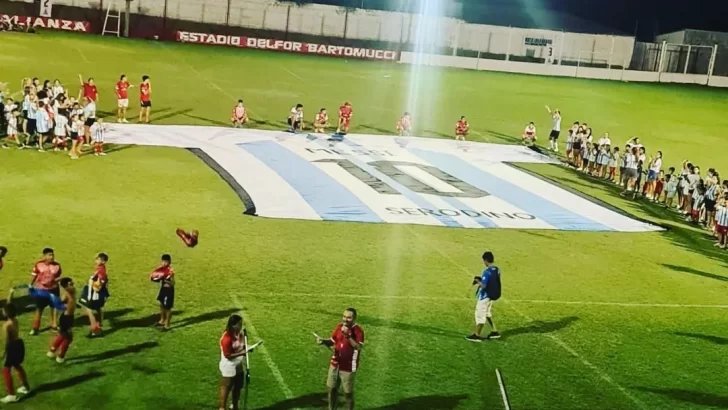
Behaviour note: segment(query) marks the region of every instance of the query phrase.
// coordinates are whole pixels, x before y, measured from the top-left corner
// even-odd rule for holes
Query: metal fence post
[[[163,15],[163,29],[165,29],[165,31],[167,27],[168,9],[168,0],[165,0],[164,4]]]
[[[611,69],[611,65],[615,47],[615,36],[612,36],[612,40],[610,53],[608,61],[608,69]]]
[[[661,45],[659,56],[658,69],[658,82],[661,82],[661,74],[663,69],[664,57],[666,53],[666,41],[663,41]]]
[[[713,52],[711,54],[711,58],[709,64],[706,85],[710,85],[710,81],[713,75],[717,56],[718,46],[716,43],[713,48]]]
[[[505,61],[509,61],[510,59],[510,49],[512,36],[513,32],[513,29],[510,25],[509,27],[509,34],[507,46],[506,56]]]
[[[227,2],[226,13],[225,22],[226,26],[229,26],[230,18],[231,0],[228,0]],[[165,8],[166,6],[166,1],[168,0],[165,0]]]
[[[691,49],[691,45],[688,45],[687,54],[684,69],[684,74],[687,74],[689,61],[690,57]]]

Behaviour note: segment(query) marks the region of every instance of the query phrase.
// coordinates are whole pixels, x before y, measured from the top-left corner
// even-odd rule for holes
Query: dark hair
[[[17,313],[16,309],[14,304],[10,303],[9,303],[4,306],[4,310],[6,315],[9,319],[13,319],[16,317]]]
[[[240,99],[239,98],[238,103],[243,103],[243,101],[244,100]]]
[[[303,108],[303,105],[299,103],[296,105],[296,108]]]
[[[673,173],[675,171],[675,167],[670,167],[669,166],[668,171],[672,171]]]
[[[7,247],[3,246],[0,246],[0,258],[4,257],[7,253],[8,251]]]
[[[54,252],[55,251],[51,248],[44,248],[42,252],[45,255],[49,254],[53,254]]]
[[[319,112],[325,111],[327,109],[325,108],[321,108]]]
[[[354,321],[355,319],[356,321],[358,314],[356,309],[352,307],[348,307],[345,311],[350,312],[352,313]]]
[[[145,81],[149,79],[150,77],[147,75],[143,75],[142,77],[142,81]]]
[[[122,80],[127,76],[125,74],[121,74],[120,76],[120,80]]]
[[[63,277],[62,279],[61,277],[60,283],[59,281],[61,287],[66,288],[71,284],[73,283],[73,279],[69,277]]]
[[[404,112],[404,115],[410,115],[410,113],[408,112]]]
[[[161,258],[161,260],[166,262],[170,264],[172,263],[171,255],[167,254],[163,254]]]
[[[671,174],[667,174],[666,176],[665,174],[665,178],[666,182],[669,182],[671,180],[672,176]],[[661,172],[663,172],[662,170]]]
[[[460,120],[461,118],[461,120],[465,119],[465,116],[461,116]]]
[[[94,78],[93,77],[89,77],[87,81],[88,82],[90,82],[94,80]]]
[[[18,108],[16,107],[17,108],[13,108],[11,112],[11,114],[14,114],[19,112]]]
[[[494,263],[494,256],[492,252],[490,251],[486,251],[482,256],[482,258],[485,262],[490,263]]]
[[[103,261],[104,262],[108,262],[109,258],[107,254],[102,252],[103,253],[99,253],[97,257]]]
[[[614,151],[619,151],[620,150],[618,146],[614,148],[616,150]]]
[[[243,320],[242,316],[241,316],[237,314],[234,314],[229,317],[226,327],[226,331],[230,332],[232,331],[232,327],[239,323],[241,323]]]

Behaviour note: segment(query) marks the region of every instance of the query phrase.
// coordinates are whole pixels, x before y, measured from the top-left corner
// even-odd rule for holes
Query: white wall
[[[462,57],[446,56],[431,54],[421,59],[422,63],[430,66],[447,67],[452,67],[481,70],[565,77],[572,77],[637,82],[654,82],[696,84],[706,85],[708,79],[707,75],[647,72],[617,69],[595,68],[568,66],[562,66],[551,64],[539,64],[520,62],[482,59]],[[728,77],[721,77],[713,76],[710,80],[710,86],[721,87],[728,87]],[[401,63],[411,64],[415,62],[415,54],[410,52],[403,52],[400,59]]]

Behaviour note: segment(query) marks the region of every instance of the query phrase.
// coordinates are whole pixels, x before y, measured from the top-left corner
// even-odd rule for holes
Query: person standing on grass
[[[36,304],[36,310],[31,335],[38,335],[43,311],[47,307],[51,306],[51,323],[50,328],[53,330],[57,329],[57,310],[53,298],[57,300],[60,296],[60,292],[58,282],[62,274],[61,264],[54,259],[54,250],[50,248],[43,248],[43,258],[35,264],[32,272],[33,278],[30,285],[34,295]]]
[[[12,300],[14,289],[11,289],[4,309],[5,321],[2,327],[2,331],[5,342],[3,375],[7,396],[1,399],[0,402],[5,404],[19,401],[17,394],[23,395],[27,395],[30,391],[26,373],[22,365],[25,357],[25,347],[19,332],[19,325],[16,318],[17,312]],[[15,391],[11,370],[15,368],[22,385]]]
[[[88,97],[84,97],[85,104],[83,108],[83,117],[85,118],[84,127],[84,145],[89,147],[91,140],[91,128],[96,122],[96,104],[93,100]]]
[[[66,113],[64,112],[55,116],[54,139],[53,138],[54,147],[54,151],[60,151],[59,145],[64,151],[68,151],[67,145],[67,141],[70,129],[69,122],[68,118],[64,114]]]
[[[145,123],[149,124],[150,120],[150,110],[152,106],[151,96],[152,90],[150,79],[149,75],[142,75],[142,81],[139,87],[140,89],[140,104],[139,123]]]
[[[117,122],[122,123],[128,123],[126,118],[126,114],[128,107],[129,103],[128,98],[128,89],[134,86],[128,82],[127,76],[125,74],[121,74],[119,81],[115,84],[115,91],[117,99]]]
[[[60,364],[64,363],[66,354],[69,347],[73,340],[73,334],[72,329],[74,324],[76,303],[76,291],[72,278],[65,277],[60,280],[60,285],[63,290],[62,294],[61,301],[65,307],[63,314],[59,317],[59,333],[52,343],[46,357],[55,358],[56,362]]]
[[[620,194],[623,196],[632,191],[634,187],[637,178],[638,168],[638,161],[637,156],[638,152],[636,147],[634,147],[625,153],[624,158],[624,169],[622,173],[622,182],[624,186],[624,191]]]
[[[164,254],[161,258],[162,263],[158,268],[154,270],[150,276],[151,281],[160,283],[160,290],[156,299],[160,304],[160,320],[154,325],[162,327],[164,331],[170,330],[171,312],[174,305],[174,294],[175,274],[174,270],[171,266],[172,261],[170,254]]]
[[[717,202],[716,213],[716,227],[715,231],[718,242],[714,245],[726,250],[727,239],[728,233],[728,194],[724,194]]]
[[[93,146],[95,156],[105,156],[107,155],[103,150],[105,140],[106,128],[102,118],[100,118],[91,126],[91,132],[94,138],[94,148]]]
[[[85,83],[81,74],[79,74],[78,77],[81,87],[79,94],[79,100],[86,99],[86,98],[95,103],[98,103],[99,99],[99,95],[97,87],[93,78],[89,78]]]
[[[705,207],[705,221],[706,229],[713,231],[714,229],[716,204],[719,193],[720,182],[719,175],[714,169],[712,173],[709,170],[709,175],[706,179],[706,188],[704,205]]]
[[[471,335],[466,337],[466,340],[473,342],[481,342],[487,339],[497,339],[501,337],[492,318],[492,304],[501,297],[501,276],[499,268],[494,265],[494,256],[492,252],[487,251],[481,256],[486,267],[481,276],[474,278],[473,285],[477,285],[476,295],[478,300],[476,305],[475,314],[475,332]],[[491,331],[485,338],[481,337],[481,333],[487,321]]]
[[[329,410],[338,409],[338,396],[339,386],[343,388],[345,398],[347,402],[347,409],[353,410],[355,406],[354,390],[355,374],[359,367],[360,352],[364,344],[364,330],[356,323],[357,315],[357,310],[351,307],[344,310],[342,322],[333,331],[330,339],[325,340],[317,337],[316,343],[334,349],[330,364],[327,381]]]
[[[229,317],[226,328],[219,342],[221,353],[221,357],[219,367],[222,376],[219,391],[218,410],[227,410],[227,400],[232,392],[232,403],[230,408],[237,410],[239,407],[240,396],[245,383],[245,368],[244,359],[247,353],[243,331],[243,318],[238,315],[234,314]]]
[[[95,269],[93,274],[89,279],[88,284],[83,288],[79,303],[85,307],[85,312],[89,320],[89,337],[95,337],[100,335],[103,329],[103,309],[105,302],[110,296],[108,289],[108,279],[106,267],[109,258],[106,253],[99,253],[95,260]]]
[[[658,151],[655,157],[651,158],[648,165],[648,170],[647,181],[643,189],[643,196],[652,201],[657,203],[657,199],[655,195],[655,188],[659,173],[661,172],[663,160],[662,159],[662,151]]]
[[[82,118],[82,114],[73,114],[71,117],[71,135],[72,143],[71,150],[69,154],[71,159],[78,159],[82,155],[81,150],[84,140],[84,122]],[[76,111],[74,110],[72,113]]]
[[[558,139],[560,135],[562,117],[559,109],[556,109],[552,112],[549,106],[545,106],[547,110],[552,117],[552,128],[549,137],[549,150],[554,152],[558,152]]]

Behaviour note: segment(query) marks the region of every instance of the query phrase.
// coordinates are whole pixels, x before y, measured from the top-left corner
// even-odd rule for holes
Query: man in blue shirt
[[[475,314],[475,333],[466,337],[466,340],[473,342],[481,342],[486,339],[497,339],[501,337],[497,330],[492,318],[491,312],[493,303],[501,297],[501,290],[500,271],[494,264],[494,256],[492,252],[487,251],[483,254],[482,258],[486,267],[481,276],[474,278],[473,285],[477,285],[476,295],[478,300],[476,305]],[[492,330],[485,338],[480,336],[486,322],[488,323]]]

